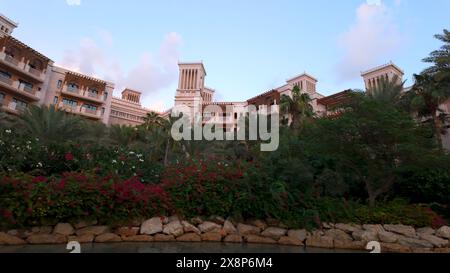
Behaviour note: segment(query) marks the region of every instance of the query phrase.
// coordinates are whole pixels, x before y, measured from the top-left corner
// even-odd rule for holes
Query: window
[[[58,102],[58,96],[55,96],[54,99],[53,103],[55,106]]]
[[[106,108],[102,107],[102,115],[106,114],[105,113],[105,109]]]
[[[37,59],[32,60],[29,64],[29,68],[30,67],[37,70],[43,70],[44,65],[43,62]]]
[[[28,105],[27,103],[23,101],[16,98],[13,98],[13,101],[16,105],[16,110],[25,110]]]
[[[63,84],[62,80],[58,80],[57,84],[57,88],[60,89],[62,86],[62,82]]]
[[[97,98],[98,96],[98,91],[95,89],[90,88],[88,91],[88,96],[91,97]]]
[[[20,78],[19,83],[20,81],[20,86],[24,86],[24,89],[27,90],[32,90],[33,88],[33,84],[30,83],[22,80]]]
[[[97,106],[90,105],[88,104],[84,104],[83,107],[88,110],[95,111],[97,110]]]
[[[104,101],[106,101],[108,97],[108,92],[104,92]]]
[[[63,100],[63,104],[67,106],[75,107],[77,106],[77,102],[76,101],[64,98]]]
[[[4,93],[0,93],[0,106],[3,105],[3,102],[5,98],[5,94]]]
[[[68,86],[68,91],[73,92],[78,92],[79,86],[77,84],[73,83],[69,83]]]
[[[0,71],[0,77],[6,78],[10,79],[11,77],[11,76],[8,72],[2,71]]]

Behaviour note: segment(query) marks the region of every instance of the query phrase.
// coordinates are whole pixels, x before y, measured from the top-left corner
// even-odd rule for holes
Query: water
[[[361,251],[333,250],[328,249],[308,248],[293,246],[270,245],[250,244],[207,243],[163,242],[150,242],[146,243],[114,243],[102,244],[98,243],[92,244],[81,244],[81,253],[263,253],[350,253],[361,253]],[[22,246],[0,246],[0,253],[69,253],[65,245],[24,245]]]

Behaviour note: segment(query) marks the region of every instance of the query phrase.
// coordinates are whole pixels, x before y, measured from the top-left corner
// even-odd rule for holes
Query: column
[[[178,89],[181,89],[181,83],[182,75],[182,71],[180,68],[179,72],[179,76]]]
[[[185,87],[184,83],[185,79],[185,71],[183,68],[181,71],[181,88],[179,89],[186,89],[183,87]]]
[[[191,90],[192,88],[192,69],[189,69],[188,84],[188,89]]]
[[[197,80],[198,70],[194,70],[194,89],[197,89],[197,82],[198,78]]]

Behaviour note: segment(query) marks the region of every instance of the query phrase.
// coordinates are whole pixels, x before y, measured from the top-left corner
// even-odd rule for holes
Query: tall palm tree
[[[424,73],[420,75],[414,75],[415,79],[415,83],[409,95],[411,100],[411,109],[417,113],[418,117],[423,118],[425,122],[431,123],[434,130],[434,134],[440,149],[442,149],[442,135],[446,133],[446,124],[448,121],[449,115],[444,112],[440,107],[442,104],[450,98],[450,89],[444,85],[437,81],[435,77],[429,74]]]
[[[373,99],[387,103],[400,104],[403,93],[405,81],[399,84],[399,78],[396,74],[392,79],[388,79],[382,78],[378,85],[367,90],[367,96]]]
[[[49,143],[64,142],[71,139],[77,139],[77,140],[86,136],[87,132],[83,118],[63,111],[58,110],[55,106],[42,106],[42,107],[31,105],[20,117],[20,122],[26,131],[31,135],[40,139],[41,141]]]
[[[449,120],[449,115],[439,107],[444,103],[450,99],[450,32],[444,28],[444,33],[434,36],[445,44],[438,50],[431,52],[429,57],[422,60],[425,62],[434,64],[425,70],[419,75],[414,75],[415,83],[409,95],[411,102],[411,107],[413,111],[417,113],[419,117],[432,124],[439,147],[442,151],[442,135],[447,133],[447,129]]]
[[[429,57],[422,60],[425,62],[434,64],[430,68],[425,69],[423,73],[431,75],[435,77],[437,81],[450,81],[450,31],[444,28],[443,34],[439,34],[435,35],[435,38],[445,43],[439,50],[432,51]]]
[[[165,120],[158,114],[159,113],[154,112],[149,112],[144,119],[144,126],[146,130],[148,130],[152,127],[157,126],[162,127]]]
[[[139,141],[139,129],[136,127],[126,126],[114,125],[110,127],[109,132],[109,137],[112,142],[117,145],[125,146],[129,146]]]
[[[0,128],[12,128],[17,122],[17,117],[13,115],[7,113],[1,109],[1,104],[0,107]]]
[[[296,85],[292,91],[292,97],[285,95],[281,97],[280,105],[281,111],[285,113],[290,115],[292,121],[290,126],[295,130],[300,130],[305,125],[306,121],[314,117],[314,113],[309,94],[301,92],[300,88]]]

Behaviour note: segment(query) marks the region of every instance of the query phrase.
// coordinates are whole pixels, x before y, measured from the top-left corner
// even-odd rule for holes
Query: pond
[[[237,244],[215,243],[207,243],[161,242],[151,242],[147,243],[114,243],[102,244],[98,243],[92,244],[81,244],[81,253],[361,253],[362,251],[335,250],[314,248],[307,248],[295,246],[268,245],[252,244]],[[22,246],[0,246],[0,253],[69,253],[65,245],[24,245]]]

